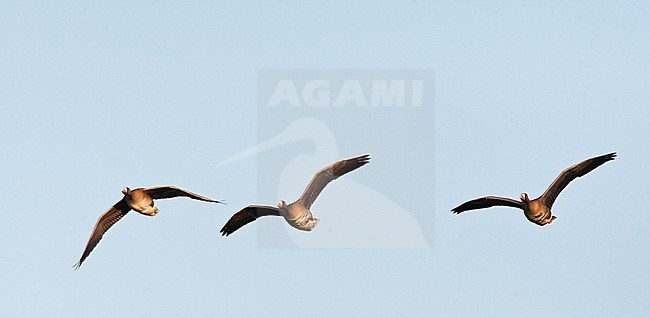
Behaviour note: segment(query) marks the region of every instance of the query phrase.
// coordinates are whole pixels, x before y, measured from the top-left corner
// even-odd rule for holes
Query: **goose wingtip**
[[[230,233],[229,232],[228,224],[224,225],[220,231],[221,236],[227,237]]]

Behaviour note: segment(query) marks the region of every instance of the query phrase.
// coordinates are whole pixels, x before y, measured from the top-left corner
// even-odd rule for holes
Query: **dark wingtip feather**
[[[341,176],[349,172],[357,169],[369,163],[370,159],[370,154],[360,156],[356,157],[342,160],[338,162],[333,165],[333,172],[336,177]]]
[[[231,231],[230,223],[230,219],[222,228],[220,231],[221,235],[225,237],[228,237],[234,231]]]
[[[358,159],[359,162],[363,164],[365,164],[369,163],[370,159],[370,154],[367,154],[360,156],[354,159]]]
[[[226,204],[225,201],[226,200],[215,200],[213,199],[208,198],[200,200],[201,201],[212,203],[222,204]]]
[[[615,160],[616,156],[617,158],[617,154],[616,152],[613,152],[592,158],[593,159],[598,159],[598,160],[603,162],[603,163],[608,161]]]
[[[460,213],[465,211],[468,209],[464,209],[462,208],[464,204],[459,206],[458,206],[452,209],[451,212],[454,214],[460,214]]]
[[[476,202],[476,201],[484,199],[485,198],[478,198],[466,202],[452,209],[451,212],[455,214],[459,214],[462,212],[464,212],[472,209],[472,203]]]
[[[370,159],[371,159],[369,154],[365,154],[360,156],[348,159],[348,161],[354,162],[357,168],[366,164],[369,163]]]
[[[616,156],[617,158],[617,154],[616,152],[612,152],[607,154],[592,158],[591,160],[596,163],[596,167],[597,167],[609,161],[615,160]]]
[[[364,165],[368,164],[371,158],[370,158],[369,154],[368,154],[361,156],[355,159],[357,159],[358,167],[364,166]]]

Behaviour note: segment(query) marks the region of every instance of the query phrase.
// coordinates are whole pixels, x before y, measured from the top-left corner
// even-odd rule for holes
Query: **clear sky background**
[[[650,167],[646,164],[650,154],[650,4],[642,2],[568,1],[541,5],[531,1],[494,3],[417,1],[310,4],[259,2],[246,6],[220,2],[110,3],[4,1],[0,3],[0,144],[2,219],[0,223],[0,312],[7,317],[27,317],[368,316],[418,316],[587,317],[602,316],[645,317],[650,315],[650,203]],[[278,220],[258,222],[226,239],[217,232],[232,213],[249,203],[275,203],[278,198],[257,198],[258,171],[254,156],[229,166],[216,166],[226,158],[258,144],[256,82],[259,69],[433,69],[435,74],[435,149],[424,154],[414,140],[408,154],[429,156],[436,169],[418,173],[435,176],[435,189],[420,208],[433,216],[432,224],[422,228],[432,243],[430,249],[259,249],[255,228]],[[498,208],[453,216],[450,209],[469,199],[489,194],[516,197],[523,191],[537,197],[561,170],[583,159],[617,150],[620,157],[569,185],[553,207],[558,218],[551,226],[537,227],[514,209]],[[98,216],[121,197],[120,188],[174,184],[229,203],[224,207],[181,199],[158,202],[162,212],[153,220],[132,212],[110,230],[79,271],[72,271]],[[371,163],[348,180],[371,180],[373,164],[381,168],[381,153],[392,149],[376,149]],[[372,217],[372,211],[358,211],[359,218]],[[403,183],[402,189],[416,189],[420,184]],[[324,221],[328,211],[318,211]]]

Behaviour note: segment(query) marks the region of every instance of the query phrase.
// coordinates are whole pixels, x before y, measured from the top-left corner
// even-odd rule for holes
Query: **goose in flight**
[[[144,215],[154,217],[158,212],[158,208],[154,207],[154,200],[178,197],[187,197],[197,200],[216,203],[222,203],[220,202],[174,186],[158,186],[160,187],[142,188],[137,188],[132,190],[126,186],[122,191],[124,197],[101,215],[96,223],[79,262],[74,265],[75,269],[78,269],[100,241],[106,231],[128,213],[132,209]]]
[[[453,213],[458,214],[465,211],[486,208],[494,206],[506,206],[518,208],[524,211],[524,214],[529,221],[541,226],[552,223],[557,217],[551,215],[551,209],[553,204],[560,193],[569,183],[575,179],[585,175],[601,165],[616,158],[616,152],[607,154],[585,160],[570,167],[561,172],[542,195],[534,200],[530,200],[527,193],[521,193],[519,202],[513,199],[493,196],[489,196],[472,200],[464,203],[452,210]]]
[[[278,203],[277,207],[257,205],[250,205],[235,213],[227,222],[219,232],[224,236],[228,236],[243,226],[263,216],[281,216],[294,228],[305,231],[310,231],[318,224],[319,219],[312,216],[310,208],[320,193],[331,181],[368,163],[370,159],[369,154],[357,157],[343,160],[334,163],[320,170],[312,179],[300,198],[296,201],[288,205],[283,200]]]

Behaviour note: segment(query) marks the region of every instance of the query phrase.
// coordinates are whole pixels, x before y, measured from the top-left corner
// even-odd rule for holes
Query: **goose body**
[[[289,225],[299,230],[306,231],[310,231],[319,224],[319,219],[313,216],[310,210],[311,206],[323,189],[333,180],[368,163],[370,159],[369,155],[364,155],[358,157],[342,160],[329,165],[317,172],[299,199],[292,203],[287,205],[285,201],[280,201],[276,207],[270,206],[254,205],[250,205],[235,213],[227,222],[220,231],[223,236],[228,236],[238,229],[262,216],[282,216]]]
[[[152,197],[146,192],[144,188],[139,188],[131,190],[127,187],[122,190],[122,192],[124,195],[124,199],[129,207],[135,211],[147,216],[154,217],[158,212],[158,208],[154,206],[154,201]]]
[[[285,206],[285,208],[280,208],[279,211],[289,225],[299,230],[310,231],[319,223],[319,219],[314,217],[311,211],[307,208],[298,202],[295,202],[288,205],[282,201],[279,206]]]
[[[97,221],[83,253],[79,261],[74,267],[78,269],[100,241],[106,231],[127,214],[131,210],[133,210],[147,216],[154,217],[159,212],[158,208],[154,206],[154,200],[178,197],[186,197],[197,200],[215,203],[221,203],[220,201],[214,200],[186,190],[173,186],[161,186],[159,187],[131,189],[127,187],[122,189],[123,198],[101,215]]]
[[[574,165],[562,171],[542,195],[534,200],[530,200],[527,193],[521,193],[519,202],[513,199],[493,196],[489,196],[468,201],[451,210],[453,213],[458,214],[466,211],[486,208],[494,206],[507,206],[521,209],[528,220],[533,223],[542,226],[552,223],[556,218],[551,211],[552,206],[559,194],[569,183],[575,179],[583,176],[610,160],[614,160],[616,156],[615,152],[588,159]]]

